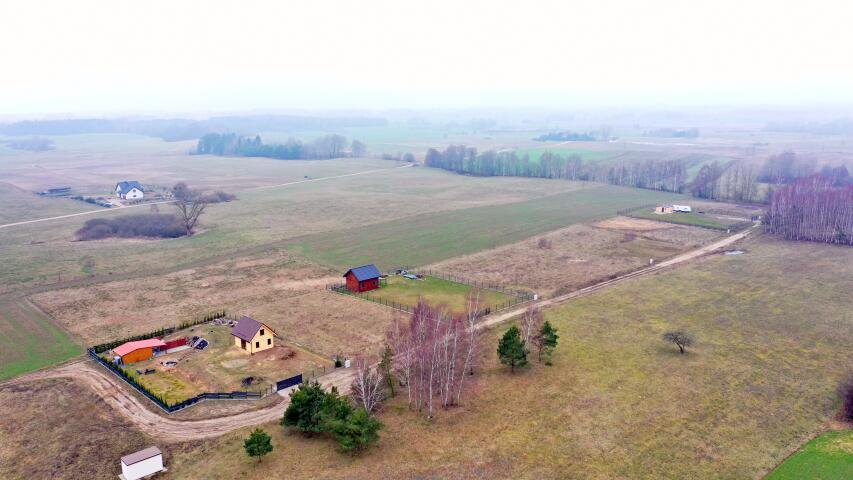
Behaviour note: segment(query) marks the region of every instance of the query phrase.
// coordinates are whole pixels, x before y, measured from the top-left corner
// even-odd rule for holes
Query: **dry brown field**
[[[441,262],[430,267],[435,270],[479,281],[505,285],[510,287],[531,290],[545,297],[566,292],[648,265],[650,258],[659,261],[705,244],[720,236],[719,232],[700,228],[675,225],[625,217],[616,217],[591,224],[575,225],[513,244]]]

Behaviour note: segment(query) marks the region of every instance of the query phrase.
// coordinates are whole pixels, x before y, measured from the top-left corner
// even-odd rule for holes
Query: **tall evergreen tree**
[[[511,366],[511,372],[514,372],[515,367],[522,367],[528,365],[527,357],[528,351],[523,342],[518,327],[515,325],[508,329],[499,342],[497,352],[502,364]]]
[[[535,341],[538,349],[538,361],[541,362],[544,355],[546,365],[551,365],[551,356],[558,343],[559,336],[556,329],[546,319],[534,341]]]
[[[393,365],[393,349],[387,344],[386,344],[382,353],[381,360],[378,365],[380,371],[384,380],[387,385],[391,397],[395,396],[394,385],[394,376],[392,371]]]
[[[307,436],[324,431],[323,420],[323,409],[326,398],[326,394],[316,380],[313,382],[300,384],[296,391],[290,393],[291,401],[280,423],[284,426],[292,426],[303,432]]]

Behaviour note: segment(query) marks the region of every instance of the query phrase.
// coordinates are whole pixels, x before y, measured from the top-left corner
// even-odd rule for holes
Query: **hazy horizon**
[[[772,107],[818,106],[836,108],[853,104],[853,32],[845,25],[848,7],[840,1],[796,2],[718,2],[700,5],[669,1],[637,3],[622,1],[592,2],[579,5],[562,2],[433,2],[429,3],[371,1],[354,4],[296,4],[261,1],[216,6],[158,1],[143,4],[86,0],[72,3],[6,1],[0,8],[0,39],[6,68],[0,84],[1,116],[197,113],[239,111],[463,109],[502,108],[678,108],[710,105]]]

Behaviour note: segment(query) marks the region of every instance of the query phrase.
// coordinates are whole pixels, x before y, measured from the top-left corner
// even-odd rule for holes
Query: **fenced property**
[[[111,361],[102,354],[128,341],[143,340],[167,335],[189,327],[208,324],[213,328],[226,328],[227,325],[214,325],[218,320],[228,318],[226,311],[218,311],[189,322],[184,322],[178,327],[169,327],[124,339],[105,343],[88,348],[87,353],[91,358],[112,372],[166,413],[173,413],[206,400],[258,400],[287,388],[297,385],[307,378],[316,378],[331,370],[322,365],[254,389],[246,389],[223,392],[201,392],[179,401],[171,401],[164,392],[152,387],[149,382],[143,383],[142,378],[147,379],[153,370],[137,370],[136,374],[124,367]],[[165,343],[177,345],[180,341],[174,340]],[[245,382],[243,386],[251,385],[252,382]],[[155,358],[163,358],[162,355]]]
[[[345,284],[329,284],[326,289],[377,303],[407,313],[412,313],[414,307],[421,298],[435,305],[445,305],[455,313],[464,313],[467,309],[468,296],[474,291],[478,292],[480,307],[479,317],[535,299],[533,293],[509,289],[495,284],[473,281],[460,277],[430,270],[420,270],[400,268],[382,277],[380,289],[359,293],[348,290]]]
[[[649,204],[644,206],[621,210],[617,210],[615,214],[627,217],[650,220],[666,223],[689,226],[694,226],[709,229],[727,232],[736,232],[749,227],[753,224],[753,220],[744,220],[725,218],[723,217],[738,215],[737,212],[724,212],[717,210],[708,210],[703,213],[695,212],[686,213],[682,212],[676,212],[664,214],[654,213],[655,205]]]

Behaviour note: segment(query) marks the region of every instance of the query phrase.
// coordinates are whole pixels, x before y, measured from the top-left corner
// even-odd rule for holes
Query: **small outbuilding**
[[[133,200],[140,200],[144,198],[144,190],[141,184],[137,181],[123,181],[116,184],[115,189],[115,195],[122,199]]]
[[[655,208],[655,213],[660,214],[664,214],[673,213],[673,207],[670,205],[660,205]]]
[[[235,345],[242,350],[252,354],[275,347],[274,338],[277,334],[269,326],[250,317],[243,315],[231,331],[231,335],[235,337]]]
[[[692,212],[692,208],[690,206],[684,205],[672,205],[672,208],[674,212],[684,213],[688,213]]]
[[[362,266],[353,268],[349,270],[342,276],[346,278],[346,285],[347,289],[353,292],[359,293],[377,289],[380,285],[379,278],[381,274],[378,268],[373,264],[368,264]]]
[[[165,351],[167,344],[161,340],[156,338],[127,342],[113,349],[114,354],[121,358],[122,364],[127,364],[147,360],[151,358],[162,350]]]
[[[138,480],[160,472],[167,471],[163,464],[162,452],[155,445],[146,449],[121,457],[121,464],[122,474],[118,477],[123,480]]]

